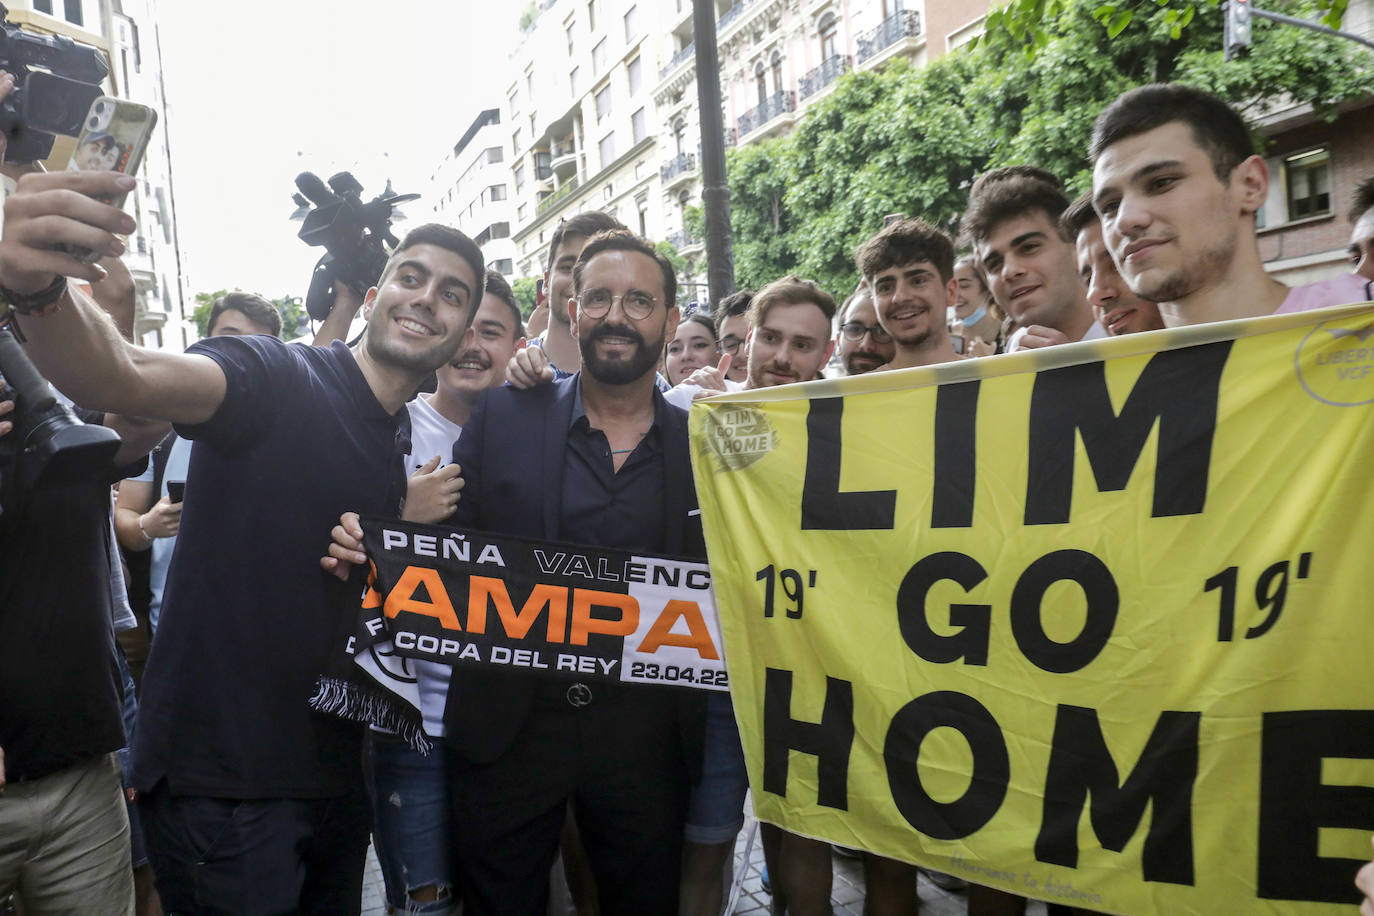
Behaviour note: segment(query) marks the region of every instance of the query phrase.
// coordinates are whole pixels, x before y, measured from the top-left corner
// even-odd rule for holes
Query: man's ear
[[[367,291],[364,297],[362,308],[362,313],[364,320],[368,320],[378,292],[378,288],[374,286]]]
[[[570,297],[567,303],[567,310],[569,317],[570,329],[573,337],[577,339],[578,311],[578,303],[576,297]]]
[[[665,318],[665,345],[673,339],[681,319],[681,313],[679,308],[675,305],[668,309]]]
[[[1252,217],[1264,204],[1268,194],[1270,176],[1268,166],[1264,159],[1258,155],[1252,155],[1237,166],[1231,175],[1230,184],[1237,197],[1237,203],[1243,215]]]
[[[958,281],[952,275],[946,286],[946,309],[952,306],[958,297]]]
[[[835,341],[831,340],[827,345],[824,357],[822,362],[821,369],[823,372],[824,366],[828,365],[834,353],[836,345]]]

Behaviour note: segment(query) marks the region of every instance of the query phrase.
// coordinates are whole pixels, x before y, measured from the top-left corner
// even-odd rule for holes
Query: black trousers
[[[559,680],[541,686],[533,710],[509,749],[494,763],[478,766],[465,760],[460,749],[463,736],[450,734],[454,845],[465,916],[520,914],[539,916],[547,911],[548,876],[556,855],[567,804],[570,799],[597,884],[602,915],[676,913],[688,785],[687,767],[681,743],[676,699],[669,688],[592,684],[579,691]]]
[[[163,783],[140,799],[139,804],[163,908],[167,914],[359,914],[363,874],[370,829],[370,811],[362,787],[346,796],[316,799],[233,799],[172,795]]]

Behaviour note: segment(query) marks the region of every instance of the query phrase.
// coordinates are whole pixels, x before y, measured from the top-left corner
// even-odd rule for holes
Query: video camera
[[[307,313],[313,320],[323,320],[332,309],[335,283],[343,282],[362,295],[380,279],[391,250],[400,244],[390,229],[394,205],[418,198],[419,194],[399,195],[392,192],[389,183],[385,192],[366,204],[362,200],[362,185],[346,170],[329,178],[328,187],[312,172],[303,172],[294,180],[300,193],[293,194],[293,201],[301,207],[316,206],[306,216],[298,236],[310,246],[324,247],[326,251],[315,267],[305,301]]]
[[[49,155],[56,135],[77,136],[91,104],[102,92],[99,84],[108,74],[108,66],[98,50],[77,43],[65,36],[43,35],[28,32],[15,25],[0,22],[0,67],[14,76],[16,88],[0,105],[0,130],[8,137],[4,158],[8,162],[26,162],[44,159]],[[0,2],[0,17],[8,16],[8,9]]]
[[[12,433],[0,439],[0,511],[14,506],[23,494],[42,487],[66,485],[91,479],[104,468],[108,468],[121,444],[119,435],[106,427],[83,424],[57,397],[51,386],[37,371],[8,328],[0,327],[0,371],[5,383],[0,389],[0,400],[14,400],[16,410],[8,417],[15,424]]]

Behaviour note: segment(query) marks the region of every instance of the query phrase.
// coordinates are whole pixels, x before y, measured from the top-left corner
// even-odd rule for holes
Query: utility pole
[[[1248,49],[1251,41],[1251,17],[1258,17],[1349,40],[1374,49],[1374,41],[1355,34],[1299,18],[1261,9],[1246,0],[1226,0],[1224,35],[1223,43],[1225,59],[1229,61]]]
[[[695,61],[701,141],[704,222],[709,304],[710,309],[735,290],[729,193],[726,181],[718,54],[716,40],[716,13],[714,0],[693,0],[693,14]]]

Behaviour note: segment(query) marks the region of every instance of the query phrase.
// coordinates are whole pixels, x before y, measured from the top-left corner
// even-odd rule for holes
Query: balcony
[[[849,71],[852,66],[852,58],[847,55],[835,55],[827,59],[824,63],[808,72],[799,82],[799,88],[798,95],[800,100],[804,100],[818,93],[833,82],[842,74]]]
[[[738,134],[741,139],[790,113],[796,111],[796,94],[793,90],[774,93],[755,108],[749,111],[738,119]]]
[[[566,198],[579,186],[578,178],[574,177],[568,180],[555,192],[539,201],[536,208],[536,214],[541,214],[553,206],[557,202]]]
[[[578,159],[577,153],[572,144],[563,145],[555,144],[551,151],[551,171],[560,179],[568,179],[576,174]]]
[[[693,176],[697,169],[697,158],[695,154],[687,153],[682,153],[664,163],[660,170],[661,180],[665,187],[670,187]]]
[[[722,32],[744,12],[748,8],[754,4],[757,0],[737,0],[717,21],[717,32],[718,36]]]
[[[685,251],[694,251],[702,246],[702,241],[686,232],[686,230],[670,233],[666,237],[666,241],[673,246],[676,251],[681,254]]]
[[[670,74],[687,61],[694,59],[694,41],[690,43],[677,52],[661,70],[659,76],[659,81],[662,82],[666,80]]]
[[[919,11],[911,10],[902,10],[887,18],[878,27],[860,35],[857,41],[858,52],[856,56],[858,65],[863,65],[881,56],[885,59],[893,54],[884,54],[906,39],[913,39],[921,36],[921,24]]]

